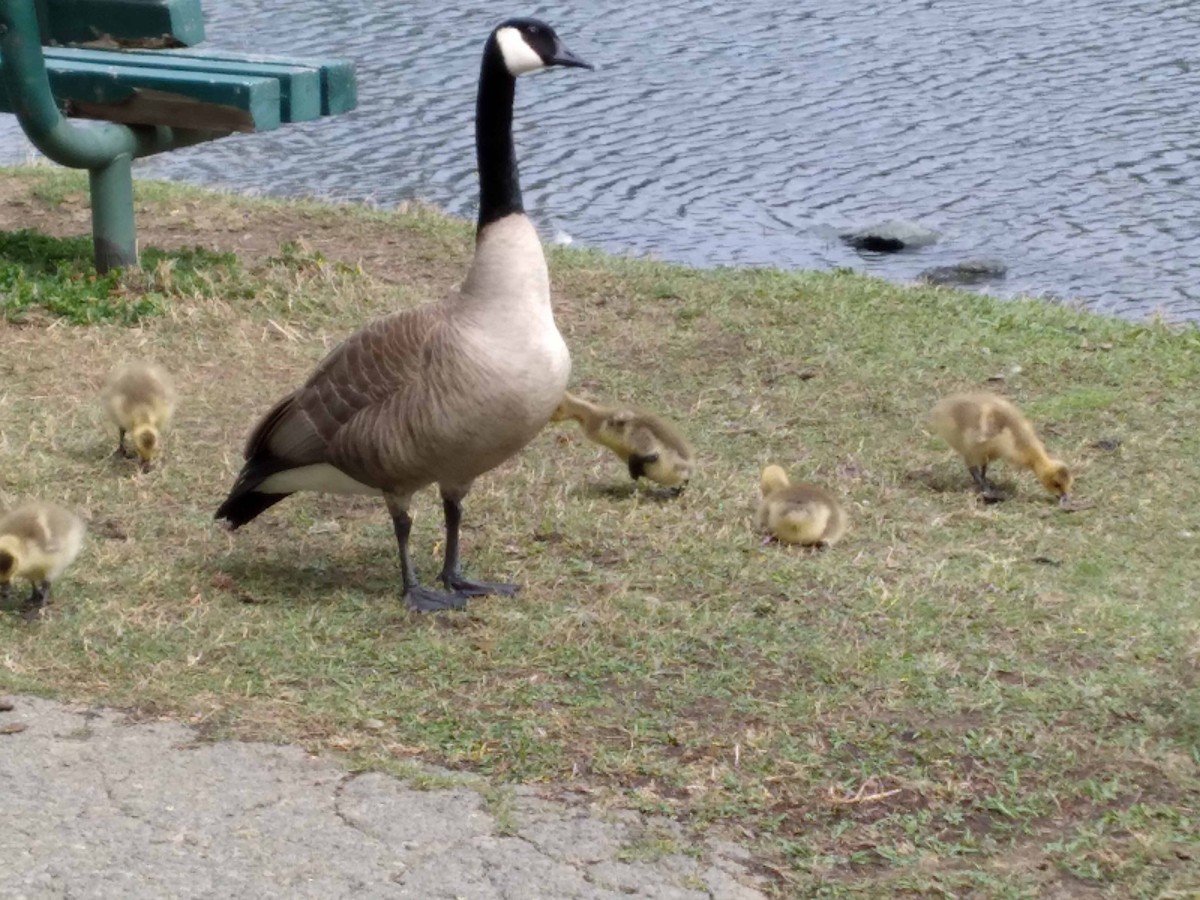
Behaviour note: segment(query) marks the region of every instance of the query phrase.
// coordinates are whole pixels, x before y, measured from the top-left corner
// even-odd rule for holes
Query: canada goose
[[[785,471],[779,465],[769,465],[763,470],[760,481],[762,497],[757,508],[755,519],[756,529],[783,543],[830,546],[843,536],[847,528],[847,517],[841,504],[835,496],[825,489],[806,483],[791,483]]]
[[[592,68],[564,46],[550,25],[534,19],[508,19],[492,32],[483,49],[475,122],[480,191],[475,253],[462,287],[442,301],[395,313],[359,329],[324,359],[304,385],[278,402],[253,430],[245,450],[245,464],[216,517],[237,528],[292,493],[301,490],[382,495],[391,515],[399,548],[405,600],[410,608],[422,611],[464,607],[469,596],[515,593],[516,585],[467,581],[460,570],[459,539],[462,501],[476,478],[513,456],[541,431],[561,398],[570,373],[570,355],[553,319],[547,267],[537,232],[524,212],[512,136],[513,102],[517,75],[552,66]],[[447,593],[419,584],[409,558],[410,502],[416,491],[432,483],[439,484],[447,531],[441,578]]]
[[[118,427],[119,437],[118,447],[114,455],[125,457],[135,456],[139,458],[142,470],[147,472],[161,452],[162,433],[169,423],[175,407],[175,392],[170,378],[162,368],[145,362],[136,362],[125,365],[113,372],[106,387],[105,394],[111,417]],[[126,448],[125,439],[127,432],[131,435],[134,449],[132,453]]]
[[[929,427],[962,456],[982,498],[988,502],[1002,499],[1002,494],[985,478],[988,464],[1001,458],[1015,466],[1032,470],[1047,490],[1058,497],[1061,506],[1068,508],[1073,475],[1062,461],[1050,457],[1033,427],[1017,407],[1005,399],[990,393],[958,394],[945,398],[935,405],[929,416]]]
[[[25,605],[27,614],[36,616],[49,601],[51,584],[74,560],[80,551],[86,528],[81,519],[73,513],[57,505],[43,502],[29,502],[12,510],[0,519],[0,582],[5,600],[10,595],[12,579],[20,577],[32,582],[32,592]]]
[[[679,494],[686,487],[693,470],[693,452],[687,441],[673,424],[655,415],[642,411],[623,409],[604,408],[564,391],[563,398],[552,416],[552,421],[577,420],[589,439],[613,451],[626,465],[633,480],[645,477]]]

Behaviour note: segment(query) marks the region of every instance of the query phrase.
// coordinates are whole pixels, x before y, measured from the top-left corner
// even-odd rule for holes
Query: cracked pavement
[[[131,724],[122,712],[69,706],[31,697],[15,697],[13,710],[0,713],[0,898],[312,898],[358,897],[485,900],[603,900],[638,897],[660,900],[753,900],[764,897],[765,885],[752,874],[749,852],[731,843],[714,841],[695,846],[673,820],[576,803],[533,786],[517,786],[495,814],[480,793],[467,786],[421,790],[383,773],[349,774],[333,758],[315,757],[296,747],[236,742],[204,743],[190,727],[166,722]],[[659,852],[663,848],[688,847],[690,852]]]

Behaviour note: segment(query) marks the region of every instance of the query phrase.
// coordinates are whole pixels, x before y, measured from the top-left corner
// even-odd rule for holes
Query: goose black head
[[[507,71],[514,77],[526,73],[553,66],[577,67],[590,69],[594,67],[577,56],[564,45],[551,26],[541,20],[530,18],[512,18],[500,24],[493,33],[492,40]]]
[[[20,542],[15,536],[7,535],[0,539],[0,585],[7,586],[16,574],[20,564],[21,555]]]

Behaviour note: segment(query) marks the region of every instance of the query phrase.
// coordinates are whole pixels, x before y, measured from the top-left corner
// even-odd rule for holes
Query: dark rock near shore
[[[989,258],[969,259],[949,266],[936,267],[924,270],[917,277],[918,281],[936,285],[972,285],[987,281],[1004,279],[1007,272],[1007,266],[1002,260]]]
[[[839,238],[855,249],[875,252],[892,253],[908,249],[915,249],[936,243],[940,235],[936,232],[911,222],[900,220],[891,220],[879,224],[839,233]]]

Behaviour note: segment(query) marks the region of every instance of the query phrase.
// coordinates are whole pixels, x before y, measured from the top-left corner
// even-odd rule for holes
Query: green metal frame
[[[41,36],[34,0],[0,0],[0,73],[22,129],[37,148],[50,159],[62,165],[89,170],[95,264],[98,271],[137,264],[137,247],[133,213],[132,160],[223,136],[229,132],[199,131],[161,126],[136,126],[102,123],[81,127],[64,119],[51,92],[41,45]]]

